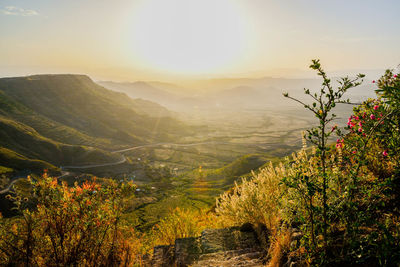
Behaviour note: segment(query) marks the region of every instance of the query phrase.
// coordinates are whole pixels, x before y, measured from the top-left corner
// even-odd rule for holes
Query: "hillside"
[[[5,155],[18,155],[24,158],[46,162],[56,166],[65,165],[82,165],[92,163],[99,163],[116,162],[121,156],[106,152],[120,148],[143,144],[170,140],[189,131],[187,127],[172,117],[172,113],[160,105],[145,100],[133,100],[124,94],[110,91],[94,83],[89,77],[81,75],[36,75],[27,77],[5,78],[0,79],[0,146],[12,152],[3,154],[0,165],[14,168]],[[25,168],[24,164],[18,169]]]

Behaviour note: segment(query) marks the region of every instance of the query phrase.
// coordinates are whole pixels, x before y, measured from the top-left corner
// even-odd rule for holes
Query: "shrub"
[[[130,231],[122,232],[120,217],[122,213],[124,197],[131,196],[134,191],[134,184],[120,184],[110,181],[104,185],[98,184],[94,181],[87,181],[82,186],[76,185],[70,189],[65,183],[59,185],[56,178],[49,177],[45,174],[42,178],[37,181],[30,180],[32,190],[30,198],[17,195],[7,197],[12,198],[20,211],[20,216],[12,219],[0,219],[0,262],[10,265],[45,266],[84,266],[115,265],[132,262],[131,245],[126,238]],[[35,203],[36,208],[32,209],[27,208],[29,203]]]

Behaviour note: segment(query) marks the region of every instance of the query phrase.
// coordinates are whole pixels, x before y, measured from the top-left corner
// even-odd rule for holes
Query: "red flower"
[[[382,154],[384,157],[388,156],[388,152],[386,150],[382,152]]]
[[[371,114],[370,117],[373,121],[375,118],[376,118],[374,114]]]

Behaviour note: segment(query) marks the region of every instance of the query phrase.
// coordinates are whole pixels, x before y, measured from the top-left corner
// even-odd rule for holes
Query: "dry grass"
[[[255,224],[265,224],[270,230],[274,229],[279,217],[279,198],[281,193],[279,184],[280,178],[284,175],[285,171],[283,164],[276,168],[271,163],[269,166],[263,169],[257,174],[253,173],[253,177],[249,180],[243,179],[241,185],[235,184],[233,192],[229,192],[222,194],[216,203],[216,214],[228,225],[239,225],[248,222]]]

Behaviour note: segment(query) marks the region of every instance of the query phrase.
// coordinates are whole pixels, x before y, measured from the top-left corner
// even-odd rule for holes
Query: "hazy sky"
[[[38,0],[0,0],[0,76],[8,76],[38,73],[85,73],[96,79],[137,80],[173,79],[179,77],[242,76],[288,76],[303,73],[312,58],[320,58],[327,69],[336,70],[369,69],[382,69],[400,65],[400,0],[394,0],[235,0]]]

